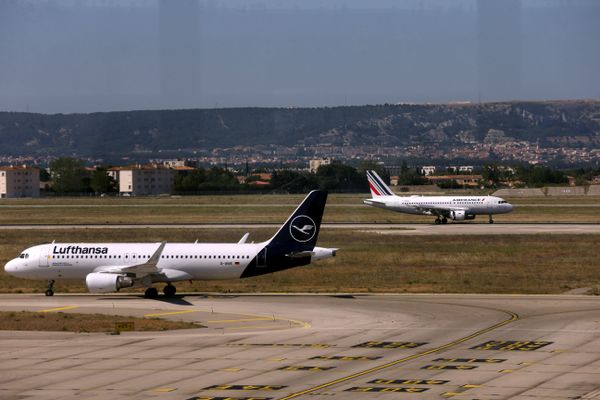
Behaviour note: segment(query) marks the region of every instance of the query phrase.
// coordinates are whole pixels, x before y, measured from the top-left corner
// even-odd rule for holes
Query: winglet
[[[238,241],[238,244],[242,244],[246,243],[246,242],[248,238],[250,233],[248,232],[244,234],[242,238]]]
[[[160,258],[165,247],[167,242],[163,241],[158,248],[146,263],[144,263],[145,266],[149,266],[156,267]]]

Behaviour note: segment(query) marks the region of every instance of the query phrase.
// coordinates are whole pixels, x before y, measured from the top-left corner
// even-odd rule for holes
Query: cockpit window
[[[499,203],[497,204],[503,204],[507,203],[507,201],[502,200],[497,202]]]
[[[24,259],[28,258],[29,256],[29,254],[27,253],[21,253],[19,257],[19,258]]]

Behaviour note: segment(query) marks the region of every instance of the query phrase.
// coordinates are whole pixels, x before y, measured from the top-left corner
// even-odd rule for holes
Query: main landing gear
[[[54,286],[55,281],[53,280],[48,280],[48,286],[45,292],[45,295],[48,296],[53,296],[54,294],[53,286]]]
[[[176,293],[176,287],[174,286],[170,283],[169,283],[164,287],[163,292],[166,297],[171,297],[175,295]],[[144,296],[146,298],[154,299],[158,297],[158,291],[155,287],[150,287],[146,289]]]
[[[493,221],[492,216],[490,213],[489,218],[489,223],[492,224],[494,223],[494,219]]]
[[[150,287],[146,289],[144,296],[146,298],[154,299],[158,297],[158,291],[157,289],[153,287]]]
[[[163,292],[165,296],[170,297],[174,296],[176,292],[176,287],[169,283],[164,287]]]
[[[435,220],[435,224],[447,224],[448,221],[446,217],[439,217]]]

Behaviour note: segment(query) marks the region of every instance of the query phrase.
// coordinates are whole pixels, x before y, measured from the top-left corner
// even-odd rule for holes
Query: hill
[[[582,147],[600,144],[600,101],[553,101],[549,102],[513,102],[474,104],[425,104],[375,105],[324,108],[254,108],[159,110],[79,114],[49,114],[0,112],[0,155],[75,155],[83,157],[108,158],[142,152],[150,154],[177,149],[193,152],[237,146],[276,145],[287,146],[318,145],[343,146],[398,146],[435,144],[443,148],[478,143],[502,142],[512,140],[534,142],[542,146],[556,146],[562,144]]]

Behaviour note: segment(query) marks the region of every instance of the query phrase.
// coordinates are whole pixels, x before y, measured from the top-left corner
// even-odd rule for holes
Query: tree
[[[89,185],[94,193],[112,193],[117,191],[116,184],[115,180],[107,174],[107,169],[103,167],[98,167],[91,175]]]
[[[272,189],[277,190],[283,190],[292,193],[305,193],[311,190],[317,189],[319,185],[318,181],[315,175],[305,172],[300,172],[289,170],[278,170],[273,173],[270,184]]]
[[[323,190],[355,190],[364,191],[368,187],[366,176],[359,174],[357,170],[350,166],[339,164],[332,164],[328,165],[323,165],[319,167],[316,173],[316,176],[319,182],[319,187]]]
[[[83,192],[86,188],[84,183],[87,173],[85,170],[83,160],[69,157],[61,157],[50,162],[51,177],[53,182],[52,188],[59,193],[78,193]]]

